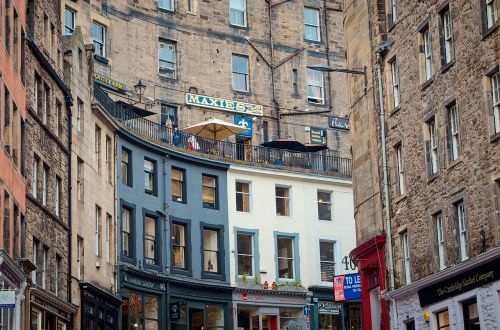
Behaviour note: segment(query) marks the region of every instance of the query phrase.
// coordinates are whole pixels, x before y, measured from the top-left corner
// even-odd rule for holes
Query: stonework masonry
[[[213,117],[233,122],[233,113],[185,105],[185,92],[263,105],[264,116],[255,119],[253,144],[263,143],[265,126],[269,127],[268,132],[269,140],[277,137],[277,107],[282,116],[282,137],[290,137],[306,143],[310,141],[308,127],[326,128],[329,148],[343,156],[349,156],[348,133],[328,129],[327,115],[347,115],[345,73],[324,74],[326,101],[324,105],[316,105],[307,101],[307,89],[306,66],[319,64],[341,67],[345,67],[345,43],[343,34],[341,2],[336,0],[316,1],[311,0],[278,2],[271,8],[271,28],[267,3],[253,0],[246,1],[247,28],[239,28],[230,24],[230,14],[229,1],[192,1],[192,10],[188,12],[187,1],[175,1],[173,12],[159,9],[157,1],[143,1],[139,4],[126,1],[103,2],[93,0],[89,2],[64,1],[64,6],[76,13],[76,26],[82,26],[85,43],[92,43],[92,21],[106,26],[105,58],[97,57],[95,71],[126,85],[135,100],[134,86],[140,79],[147,87],[143,96],[151,105],[150,110],[160,114],[160,104],[172,105],[177,108],[179,129]],[[241,54],[249,57],[249,92],[237,92],[232,89],[232,73],[231,54]],[[174,42],[176,49],[176,78],[169,78],[159,75],[158,64],[159,41]],[[321,42],[304,41],[304,7],[318,8],[320,13]],[[307,111],[323,113],[295,116],[288,116],[292,113],[302,114]],[[297,92],[294,92],[293,71],[297,73]],[[270,30],[272,30],[273,54],[271,58]],[[276,66],[273,77],[269,64]],[[273,105],[273,78],[276,107]]]

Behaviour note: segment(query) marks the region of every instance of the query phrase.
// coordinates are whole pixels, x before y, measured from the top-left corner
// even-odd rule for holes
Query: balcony
[[[111,99],[103,89],[95,84],[94,89],[94,98],[109,115],[115,119],[123,128],[141,138],[169,149],[193,154],[207,158],[238,164],[256,166],[323,175],[346,177],[351,177],[351,160],[347,158],[304,152],[297,152],[252,145],[246,145],[225,141],[219,141],[197,137],[194,145],[190,141],[191,135],[162,125],[141,117],[134,112],[121,106]]]

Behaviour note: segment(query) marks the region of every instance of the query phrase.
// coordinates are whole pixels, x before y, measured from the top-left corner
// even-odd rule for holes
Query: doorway
[[[203,330],[204,328],[204,319],[203,310],[201,309],[189,309],[189,329],[192,330]]]
[[[251,138],[245,138],[236,136],[236,145],[237,159],[240,160],[250,160],[251,140]]]

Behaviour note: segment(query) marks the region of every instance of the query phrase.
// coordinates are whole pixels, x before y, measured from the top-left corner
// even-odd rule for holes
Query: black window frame
[[[171,195],[172,201],[185,204],[187,203],[187,199],[186,180],[186,169],[174,166],[171,166]],[[173,191],[173,183],[174,179],[172,173],[175,170],[180,171],[182,174],[182,191],[181,200],[178,200],[174,198]]]
[[[477,322],[480,324],[480,316],[477,299],[476,297],[473,297],[462,302],[462,314],[464,325],[464,330],[471,330],[476,329],[471,325]],[[469,313],[468,307],[475,304],[478,312],[478,314],[476,318],[471,319]]]
[[[202,192],[202,204],[203,208],[219,210],[219,179],[217,175],[202,173],[201,185],[202,189],[201,194]],[[203,200],[203,187],[205,187],[203,184],[203,177],[207,177],[212,178],[215,180],[215,201],[214,206],[207,205],[206,206],[204,201]]]
[[[224,225],[215,225],[202,222],[200,224],[200,238],[201,246],[200,244],[201,262],[201,277],[204,279],[225,280],[225,261],[224,234]],[[217,260],[218,264],[218,272],[209,272],[204,270],[204,242],[204,236],[203,234],[204,230],[212,230],[218,232],[218,256]]]
[[[135,265],[137,260],[136,253],[136,231],[134,230],[136,221],[136,205],[125,201],[122,198],[120,201],[120,215],[119,213],[120,221],[120,237],[121,241],[120,250],[120,260],[125,262],[130,263]],[[123,224],[122,213],[123,209],[127,209],[130,213],[130,224],[129,251],[128,255],[123,255]]]
[[[144,193],[148,195],[154,196],[158,196],[158,162],[154,159],[148,157],[144,157],[143,168],[143,173],[145,177],[146,173],[150,174],[150,172],[146,171],[145,162],[147,161],[152,163],[153,165],[152,175],[153,177],[153,188],[152,190],[148,190],[144,184]]]
[[[170,216],[170,233],[172,238],[173,232],[173,225],[179,225],[184,226],[185,244],[184,250],[185,262],[185,268],[174,267],[173,255],[174,249],[173,239],[170,239],[171,260],[170,261],[171,269],[171,273],[183,275],[188,276],[192,276],[192,255],[191,232],[191,221],[187,219],[184,219]]]
[[[143,243],[143,261],[144,267],[148,268],[159,269],[162,265],[161,248],[162,244],[161,233],[161,218],[158,213],[144,208],[142,209],[143,229],[143,235],[142,239]],[[155,220],[155,236],[154,243],[155,253],[154,264],[147,263],[146,260],[151,260],[148,258],[146,258],[146,234],[145,236],[146,228],[146,224],[145,220],[146,216]]]
[[[132,176],[133,167],[132,156],[133,154],[131,150],[123,146],[121,148],[122,154],[120,155],[121,165],[120,170],[121,180],[121,184],[128,187],[133,187],[133,174]],[[123,160],[123,152],[125,152],[128,154],[127,171],[126,180],[128,181],[125,183],[123,182],[124,178],[123,172],[122,170],[124,161]]]

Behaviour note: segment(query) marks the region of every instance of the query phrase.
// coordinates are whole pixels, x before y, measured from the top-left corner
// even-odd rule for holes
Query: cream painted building
[[[338,324],[342,318],[342,310],[347,311],[347,303],[343,307],[333,301],[333,280],[335,275],[356,271],[349,262],[349,253],[356,245],[353,209],[352,184],[350,179],[294,173],[287,171],[235,165],[231,165],[228,174],[228,191],[230,254],[230,270],[231,282],[236,288],[233,296],[235,328],[255,328],[258,321],[260,330],[267,327],[280,329],[297,323],[307,327],[318,310],[313,308],[316,303],[326,308],[315,317],[321,329]],[[304,306],[313,306],[308,321],[304,316]],[[326,297],[329,301],[319,301],[314,299],[319,291],[326,292],[320,300]]]
[[[74,328],[79,329],[100,328],[101,326],[117,324],[119,300],[114,297],[117,291],[116,278],[116,224],[115,201],[116,162],[115,147],[117,138],[115,134],[116,126],[100,107],[92,102],[93,91],[91,81],[93,62],[92,46],[84,44],[82,34],[78,26],[72,36],[64,37],[66,83],[70,87],[74,102],[72,114],[72,162],[71,166],[72,188],[72,282],[72,302],[80,307],[75,317]]]

